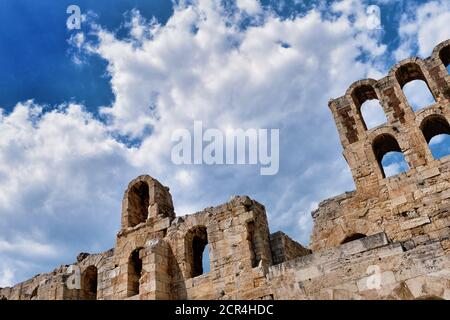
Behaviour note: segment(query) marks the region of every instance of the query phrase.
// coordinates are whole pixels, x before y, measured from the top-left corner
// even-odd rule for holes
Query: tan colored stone
[[[426,216],[422,217],[420,217],[416,218],[401,222],[400,225],[401,230],[406,230],[410,229],[426,224],[430,223],[430,219]]]
[[[49,273],[42,274],[9,288],[0,288],[0,298],[21,300],[40,299],[247,299],[393,299],[450,298],[450,200],[450,156],[435,161],[426,142],[435,134],[448,133],[450,114],[450,79],[441,57],[450,60],[450,39],[436,46],[431,57],[424,59],[412,58],[404,60],[395,65],[387,76],[378,80],[367,79],[354,82],[342,97],[330,101],[329,106],[335,120],[345,159],[349,165],[357,190],[322,201],[312,214],[314,225],[309,248],[302,246],[281,232],[270,234],[264,206],[246,196],[233,196],[227,203],[182,217],[176,217],[169,189],[148,175],[139,176],[128,184],[122,203],[121,228],[117,235],[115,248],[99,254],[81,254],[72,268],[64,265]],[[436,99],[436,103],[416,112],[412,110],[401,89],[405,83],[418,78],[425,80]],[[368,99],[379,99],[388,123],[367,131],[360,107]],[[386,178],[380,164],[383,156],[390,151],[402,151],[410,168],[407,172]],[[209,246],[210,272],[203,270],[202,249]]]

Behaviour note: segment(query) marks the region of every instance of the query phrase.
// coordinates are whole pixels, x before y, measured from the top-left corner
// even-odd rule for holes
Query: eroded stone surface
[[[446,69],[450,58],[450,41],[445,41],[436,47],[431,57],[424,60],[417,58],[406,59],[394,66],[388,76],[379,80],[367,79],[354,83],[343,97],[330,101],[329,106],[334,116],[346,159],[352,171],[356,190],[323,201],[313,213],[314,227],[309,248],[305,248],[281,232],[270,234],[264,206],[246,196],[233,196],[227,203],[182,217],[176,217],[169,189],[151,177],[144,175],[131,181],[123,197],[121,230],[117,233],[115,248],[100,254],[80,254],[73,265],[63,265],[49,273],[38,275],[13,287],[0,289],[0,299],[423,299],[450,299],[450,157],[434,160],[427,143],[433,135],[450,132],[450,77]],[[405,83],[417,79],[425,79],[437,103],[413,113],[401,89]],[[359,108],[366,99],[379,99],[387,117],[387,124],[367,131]],[[379,162],[383,154],[396,148],[403,152],[410,169],[404,173],[386,179]],[[204,272],[201,257],[207,245],[209,249],[210,271]]]

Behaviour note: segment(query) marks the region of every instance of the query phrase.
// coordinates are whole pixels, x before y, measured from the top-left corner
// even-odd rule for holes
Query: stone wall
[[[272,255],[273,263],[274,265],[303,256],[311,254],[311,250],[306,248],[293,240],[283,232],[279,231],[270,235],[270,244]]]
[[[318,250],[338,245],[354,234],[368,235],[384,231],[392,241],[406,242],[414,237],[414,246],[435,239],[447,238],[450,232],[449,208],[450,202],[450,156],[435,160],[427,144],[433,136],[450,133],[450,76],[446,68],[449,60],[450,39],[437,46],[434,50],[432,56],[426,59],[412,58],[401,61],[391,69],[388,76],[377,81],[372,79],[360,80],[351,85],[344,96],[330,101],[329,106],[334,116],[344,150],[344,156],[350,166],[357,190],[322,202],[313,214],[314,228],[311,240],[311,250]],[[401,89],[408,82],[416,79],[425,81],[434,97],[436,103],[414,112]],[[367,131],[360,109],[363,102],[368,99],[378,99],[387,117],[387,123]],[[400,151],[404,155],[409,167],[407,172],[385,179],[380,162],[383,155],[390,151]]]
[[[313,213],[314,227],[309,248],[305,248],[281,232],[270,233],[264,206],[246,196],[234,196],[229,202],[180,218],[175,214],[169,189],[150,176],[144,175],[132,180],[124,193],[121,226],[114,249],[98,254],[80,254],[72,265],[63,265],[49,273],[41,274],[10,288],[0,288],[0,299],[276,299],[450,299],[450,157],[434,160],[427,144],[433,135],[450,132],[450,77],[445,69],[450,61],[450,41],[446,41],[436,47],[431,57],[423,60],[417,58],[407,59],[394,66],[388,76],[378,81],[370,79],[359,81],[352,85],[344,96],[331,101],[329,105],[334,116],[346,159],[355,181],[356,190],[323,201]],[[402,93],[403,84],[414,79],[425,79],[437,103],[414,113]],[[380,163],[383,154],[397,147],[403,152],[410,168],[407,172],[386,179]],[[372,98],[379,99],[387,117],[387,123],[368,131],[360,112],[361,103]],[[205,249],[209,258],[209,271],[203,260]]]
[[[271,267],[267,277],[269,286],[275,299],[414,299],[435,298],[450,299],[450,258],[448,249],[444,250],[442,244],[438,241],[406,251],[400,243],[390,243],[384,232],[364,238],[360,239],[332,248],[323,250]]]

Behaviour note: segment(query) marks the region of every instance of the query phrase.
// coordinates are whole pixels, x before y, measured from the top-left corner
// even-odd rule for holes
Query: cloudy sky
[[[345,161],[327,101],[343,94],[352,82],[366,77],[381,78],[395,62],[413,55],[427,57],[438,42],[450,38],[450,3],[446,1],[359,0],[311,1],[201,0],[197,1],[139,0],[107,1],[67,0],[53,1],[9,0],[0,4],[0,286],[6,286],[74,261],[78,252],[98,252],[112,248],[120,222],[120,208],[123,192],[130,180],[146,172],[171,188],[177,215],[182,215],[225,202],[233,195],[246,194],[264,204],[268,213],[271,232],[282,230],[307,246],[312,226],[310,213],[320,201],[355,188]],[[198,119],[206,128],[276,128],[280,130],[280,170],[275,176],[261,176],[258,165],[174,165],[171,160],[171,133],[180,128],[191,130]],[[67,30],[67,8],[70,4],[78,5],[83,15],[81,29]],[[420,93],[420,83],[404,89],[411,92],[411,104],[430,104],[427,92]],[[374,28],[366,8],[374,4],[380,6],[381,28]],[[366,122],[376,125],[380,117],[368,107]],[[441,151],[448,151],[448,145],[442,137],[432,143]],[[390,172],[395,173],[403,167],[396,159],[388,163]]]

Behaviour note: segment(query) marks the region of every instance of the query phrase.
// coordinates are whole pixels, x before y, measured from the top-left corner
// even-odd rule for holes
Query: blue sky
[[[177,215],[182,215],[225,202],[234,194],[246,194],[266,205],[272,232],[282,230],[304,244],[308,244],[312,223],[310,213],[321,200],[355,188],[344,159],[334,123],[327,106],[328,99],[342,95],[352,82],[367,77],[382,78],[395,62],[413,55],[427,56],[437,43],[449,38],[450,5],[448,1],[354,0],[330,1],[275,1],[240,0],[236,1],[116,1],[53,1],[9,0],[0,2],[0,109],[0,286],[5,286],[74,261],[78,252],[98,252],[112,247],[120,222],[120,202],[128,181],[140,174],[150,174],[171,188]],[[212,128],[280,128],[280,170],[276,176],[260,176],[258,166],[177,166],[170,162],[170,134],[179,127],[191,130],[195,119]],[[79,31],[66,29],[67,6],[78,4],[84,17]],[[373,30],[367,27],[367,6],[377,4],[381,11],[381,29]],[[432,103],[418,84],[411,84],[411,104],[426,105]],[[441,138],[430,146],[436,157],[447,153],[450,145],[447,138]],[[386,162],[394,175],[403,167],[395,156]],[[367,121],[376,122],[379,117],[370,110]]]
[[[53,105],[63,103],[71,100],[83,102],[93,112],[100,106],[110,104],[114,99],[105,70],[107,62],[103,61],[100,57],[90,57],[86,64],[76,66],[70,58],[70,50],[67,40],[72,32],[64,27],[68,16],[66,12],[67,7],[76,2],[63,0],[59,1],[42,1],[21,0],[17,1],[1,1],[0,6],[1,46],[8,49],[0,52],[0,66],[4,75],[0,80],[0,104],[7,110],[11,110],[18,101],[33,99],[38,103]],[[96,22],[109,29],[120,31],[123,26],[126,13],[133,9],[137,9],[145,16],[149,17],[156,16],[163,24],[172,14],[172,1],[123,0],[114,2],[103,0],[94,1],[82,0],[75,3],[85,12],[91,11],[97,15]],[[87,30],[87,25],[83,25],[83,30]]]

